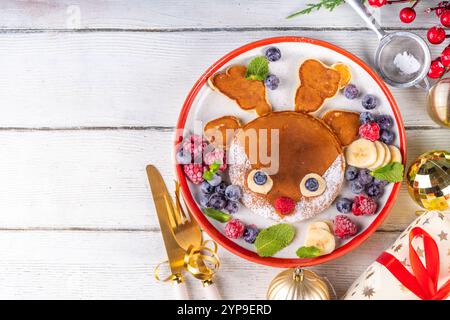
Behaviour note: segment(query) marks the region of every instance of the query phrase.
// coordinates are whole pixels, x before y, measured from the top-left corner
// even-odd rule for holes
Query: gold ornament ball
[[[409,193],[413,200],[422,207],[428,210],[448,210],[450,207],[450,152],[441,150],[435,150],[423,154],[416,159],[410,166],[407,173],[407,184]]]
[[[267,299],[272,300],[330,300],[330,291],[325,281],[315,273],[311,271],[298,268],[293,269],[287,269],[278,274],[272,281],[269,286],[267,293]]]

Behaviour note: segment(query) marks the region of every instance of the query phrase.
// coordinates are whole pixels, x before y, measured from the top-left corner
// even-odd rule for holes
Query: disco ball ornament
[[[330,300],[331,297],[329,288],[325,280],[315,273],[308,270],[297,268],[285,270],[278,274],[272,281],[267,292],[267,300]]]
[[[410,166],[407,173],[407,184],[409,193],[413,200],[422,207],[428,210],[448,210],[450,207],[450,152],[439,150],[425,153],[418,157]]]

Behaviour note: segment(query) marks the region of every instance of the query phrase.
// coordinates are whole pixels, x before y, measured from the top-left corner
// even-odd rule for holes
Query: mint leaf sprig
[[[255,243],[256,250],[258,255],[262,257],[268,257],[272,256],[279,251],[289,245],[292,241],[295,235],[295,229],[291,224],[281,223],[276,225],[271,226],[261,231],[256,238]]]
[[[203,175],[203,179],[207,181],[210,181],[213,177],[218,171],[221,165],[220,163],[214,162],[213,164],[209,165],[209,169],[204,172]]]
[[[231,221],[231,215],[226,213],[222,211],[211,208],[205,208],[204,210],[204,214],[211,218],[223,223],[228,222],[230,219]]]
[[[318,248],[314,246],[301,246],[296,252],[297,256],[300,258],[313,258],[318,256],[321,254],[321,250]]]
[[[388,164],[371,172],[370,174],[374,177],[379,180],[382,180],[394,183],[395,182],[401,182],[403,179],[404,170],[404,166],[401,163],[397,162],[392,162]]]
[[[258,56],[253,59],[250,62],[247,67],[246,73],[245,74],[245,78],[248,80],[258,80],[263,81],[268,76],[269,72],[269,62],[265,56]]]

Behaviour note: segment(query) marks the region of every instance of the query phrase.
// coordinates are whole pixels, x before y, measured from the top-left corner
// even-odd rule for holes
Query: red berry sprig
[[[447,35],[445,30],[443,27],[450,28],[450,1],[440,1],[436,7],[431,7],[425,10],[425,12],[429,13],[434,11],[436,15],[439,19],[441,26],[435,26],[430,28],[427,33],[427,38],[430,43],[436,45],[443,43],[446,38],[450,37],[450,35]],[[441,52],[441,55],[432,61],[430,67],[428,74],[428,78],[436,79],[440,78],[446,73],[450,70],[450,44]]]

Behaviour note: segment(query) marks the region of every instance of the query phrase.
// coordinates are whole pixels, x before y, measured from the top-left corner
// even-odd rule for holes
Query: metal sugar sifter
[[[360,0],[346,0],[346,3],[350,5],[359,16],[367,23],[368,27],[376,33],[379,39],[379,43],[375,53],[374,65],[383,80],[392,86],[404,88],[413,86],[420,87],[428,91],[430,86],[426,77],[431,61],[431,56],[430,51],[425,41],[420,37],[412,32],[402,31],[387,33],[383,31],[367,8],[362,4]],[[418,62],[418,68],[412,72],[404,73],[394,62],[397,56],[404,53],[411,56]]]

